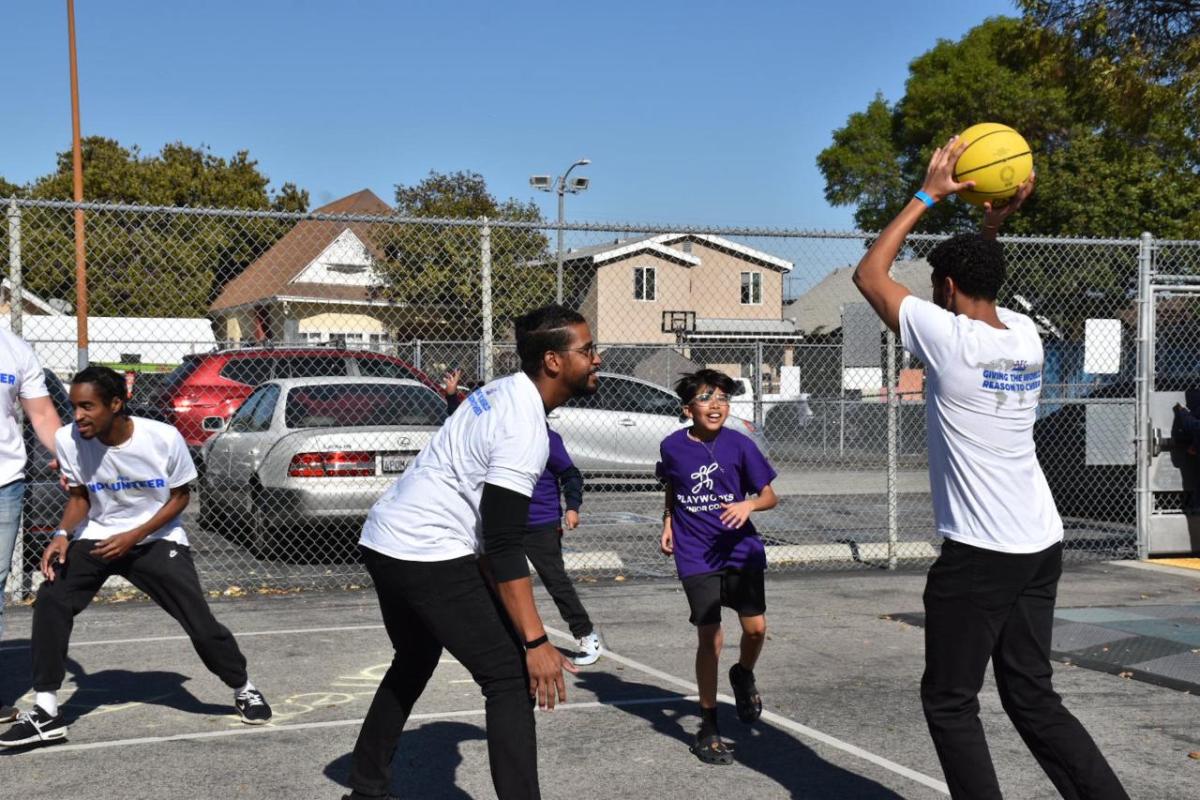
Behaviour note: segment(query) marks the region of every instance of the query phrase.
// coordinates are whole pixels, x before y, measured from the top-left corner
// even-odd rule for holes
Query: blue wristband
[[[937,201],[930,195],[922,190],[916,192],[914,196],[915,198],[921,200],[928,207],[932,207]]]

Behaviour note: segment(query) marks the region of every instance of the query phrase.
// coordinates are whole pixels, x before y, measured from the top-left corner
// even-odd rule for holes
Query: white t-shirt
[[[485,482],[531,497],[550,453],[543,399],[532,381],[523,371],[491,382],[468,396],[403,474],[373,506],[364,526],[359,544],[393,558],[414,561],[445,561],[482,552],[479,506]]]
[[[0,487],[23,478],[27,457],[22,430],[16,419],[16,410],[20,399],[34,399],[48,395],[42,368],[33,350],[28,343],[7,330],[0,330]]]
[[[943,536],[969,545],[1010,553],[1033,553],[1044,549],[1063,539],[1063,525],[1034,449],[1033,430],[1042,382],[1043,347],[1034,323],[1026,316],[998,307],[998,316],[1007,329],[1002,330],[962,315],[955,315],[934,304],[910,295],[901,302],[899,318],[903,346],[927,366],[926,395],[929,470],[936,525]]]
[[[133,433],[129,441],[117,446],[107,446],[97,438],[83,439],[74,424],[59,429],[56,434],[57,458],[70,486],[88,486],[90,507],[87,518],[77,531],[76,538],[99,540],[134,529],[149,520],[168,501],[171,489],[191,483],[198,475],[182,435],[173,426],[140,417],[132,417]],[[165,540],[187,546],[189,542],[177,516],[143,539],[142,543]]]

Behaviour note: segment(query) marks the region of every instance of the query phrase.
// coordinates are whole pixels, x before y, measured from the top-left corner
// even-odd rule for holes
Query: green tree
[[[288,221],[127,211],[91,211],[85,215],[90,314],[101,316],[203,316],[214,294],[292,226]],[[86,201],[178,207],[306,211],[309,195],[290,182],[273,194],[268,179],[244,150],[227,159],[176,141],[152,156],[104,137],[87,137],[82,143]],[[27,207],[22,214],[23,262],[28,288],[46,297],[74,297],[74,248],[73,215],[67,211]],[[27,196],[45,200],[70,200],[73,196],[72,155],[68,150],[57,155],[57,170],[30,183]]]
[[[1179,133],[1187,130],[1187,93],[1166,72],[1150,75],[1139,58],[1109,59],[1102,66],[1083,52],[1071,36],[1031,19],[993,18],[972,29],[957,42],[942,41],[911,62],[904,96],[892,104],[878,94],[863,111],[853,114],[818,158],[830,203],[854,206],[856,223],[865,230],[880,230],[904,205],[919,186],[930,154],[952,135],[979,121],[1000,121],[1018,129],[1032,145],[1039,188],[1025,208],[1008,223],[1008,233],[1082,237],[1134,237],[1147,230],[1162,238],[1200,237],[1200,176],[1194,143]],[[1010,249],[1012,268],[1010,290],[1066,310],[1059,320],[1069,326],[1096,310],[1069,298],[1087,295],[1099,306],[1123,303],[1134,265],[1126,252],[1093,250],[1084,258],[1036,247]],[[944,233],[975,228],[980,211],[957,199],[936,205],[923,224],[923,231]]]
[[[833,134],[833,143],[817,157],[826,180],[826,199],[837,205],[854,205],[856,224],[867,230],[879,229],[895,215],[919,186],[928,157],[934,148],[976,121],[1002,121],[1022,132],[1034,150],[1040,188],[1027,208],[1012,221],[1012,232],[1080,236],[1135,236],[1145,229],[1165,238],[1200,236],[1200,179],[1188,149],[1179,146],[1177,121],[1181,112],[1180,98],[1126,74],[1127,89],[1119,99],[1092,78],[1092,73],[1063,37],[1020,20],[997,17],[971,30],[958,42],[943,41],[911,63],[905,96],[892,105],[879,95]],[[926,231],[955,231],[975,225],[978,211],[958,201],[937,206],[926,224]]]
[[[403,218],[433,218],[477,221],[485,217],[494,224],[491,228],[492,288],[495,329],[499,335],[506,323],[530,307],[553,299],[553,273],[548,267],[548,240],[537,227],[503,227],[504,222],[542,222],[537,205],[510,198],[500,202],[489,192],[484,177],[475,172],[431,173],[414,186],[399,184],[395,188],[396,213]],[[410,222],[371,232],[387,257],[379,267],[385,283],[379,295],[414,309],[423,317],[411,321],[426,330],[439,325],[461,331],[464,322],[477,331],[481,308],[481,227],[476,224],[462,225]]]
[[[25,192],[24,187],[12,183],[8,181],[2,176],[0,176],[0,199],[4,198],[17,197],[23,196]]]

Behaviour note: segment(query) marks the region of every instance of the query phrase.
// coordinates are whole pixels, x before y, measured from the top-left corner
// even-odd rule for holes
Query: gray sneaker
[[[0,724],[6,724],[14,722],[18,719],[20,712],[16,707],[0,704]]]

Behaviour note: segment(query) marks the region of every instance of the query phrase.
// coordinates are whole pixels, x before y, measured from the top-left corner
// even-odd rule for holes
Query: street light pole
[[[552,183],[549,176],[531,176],[529,184],[542,191],[556,191],[558,197],[557,212],[556,282],[556,302],[562,305],[564,296],[563,277],[563,234],[565,202],[565,194],[582,192],[589,186],[589,179],[585,177],[576,178],[568,189],[567,178],[575,167],[590,165],[590,159],[582,158],[573,163],[567,170]]]
[[[560,305],[563,303],[563,243],[564,233],[563,229],[565,201],[565,175],[559,178],[557,192],[558,196],[557,213],[557,220],[558,224],[557,235],[556,262],[556,303]]]

